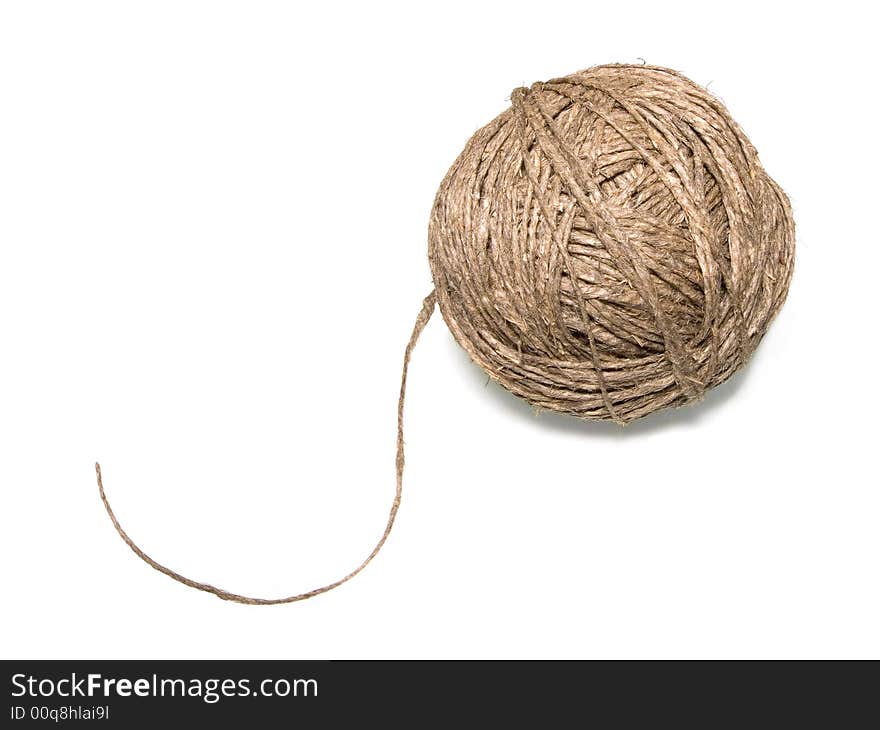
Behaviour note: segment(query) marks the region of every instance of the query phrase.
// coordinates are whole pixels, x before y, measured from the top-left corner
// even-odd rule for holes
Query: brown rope
[[[456,339],[475,362],[504,387],[536,406],[584,418],[628,422],[666,407],[684,405],[725,380],[748,361],[786,297],[793,267],[794,227],[788,198],[762,168],[755,149],[718,99],[677,72],[654,66],[606,65],[512,91],[510,107],[473,136],[442,182],[434,203],[429,234],[429,255],[440,311]]]
[[[99,494],[113,525],[120,536],[135,554],[154,569],[187,586],[216,595],[221,599],[249,605],[267,605],[291,603],[307,599],[334,589],[348,581],[362,571],[379,552],[385,543],[391,531],[401,502],[404,464],[404,440],[403,421],[406,383],[409,363],[412,352],[421,333],[431,317],[435,302],[435,296],[433,292],[424,299],[422,308],[417,318],[404,356],[398,406],[398,420],[396,466],[396,490],[385,528],[379,540],[371,552],[359,566],[337,581],[316,589],[287,597],[271,599],[251,597],[233,593],[209,584],[198,582],[181,575],[156,561],[144,552],[128,535],[118,521],[105,494],[100,463],[95,464]]]
[[[397,487],[385,530],[371,553],[354,571],[326,586],[282,599],[249,598],[183,577],[147,556],[121,528],[105,496],[100,466],[96,464],[99,494],[119,535],[142,560],[175,580],[234,602],[265,605],[298,601],[331,590],[356,576],[379,552],[390,533],[400,504],[404,464],[403,413],[407,371],[412,351],[436,304],[455,338],[477,364],[504,387],[536,406],[589,419],[613,419],[621,424],[668,407],[688,404],[744,366],[786,298],[794,263],[794,224],[788,197],[765,172],[751,143],[717,98],[674,71],[654,66],[604,65],[512,92],[510,107],[473,136],[442,182],[434,203],[429,232],[429,258],[436,289],[424,301],[405,352],[398,408]]]

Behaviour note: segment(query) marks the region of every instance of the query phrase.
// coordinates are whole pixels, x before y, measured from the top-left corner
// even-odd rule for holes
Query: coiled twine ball
[[[429,232],[429,256],[439,309],[456,340],[493,379],[534,406],[589,419],[610,419],[624,423],[662,409],[692,402],[746,364],[785,299],[793,270],[794,226],[788,197],[762,168],[755,149],[718,99],[675,71],[651,66],[605,65],[512,91],[511,107],[474,134],[445,177],[434,201]]]

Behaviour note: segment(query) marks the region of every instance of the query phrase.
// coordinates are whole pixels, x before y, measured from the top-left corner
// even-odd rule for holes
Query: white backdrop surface
[[[712,3],[534,3],[8,2],[0,6],[0,548],[3,564],[0,652],[4,658],[880,657],[880,503],[875,465],[877,392],[876,57],[866,4],[738,3],[734,12]],[[407,471],[399,520],[384,551],[363,574],[339,590],[297,605],[263,608],[234,605],[174,583],[141,563],[116,536],[97,497],[92,463],[101,460],[108,493],[125,528],[147,552],[185,574],[240,592],[271,596],[299,592],[339,577],[359,563],[381,532],[393,493],[396,398],[403,347],[430,280],[426,256],[426,222],[437,185],[471,133],[506,107],[512,88],[600,63],[639,61],[675,67],[722,97],[794,204],[798,250],[791,296],[747,370],[689,409],[664,413],[625,428],[539,415],[494,385],[461,352],[436,315],[414,354],[407,407]]]

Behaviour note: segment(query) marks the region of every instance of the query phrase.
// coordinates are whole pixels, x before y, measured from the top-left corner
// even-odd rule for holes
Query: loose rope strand
[[[431,317],[435,303],[435,294],[433,290],[424,300],[405,351],[403,363],[398,408],[398,426],[396,464],[396,491],[384,531],[374,548],[358,567],[340,579],[322,587],[288,597],[271,599],[245,596],[233,593],[209,584],[198,582],[181,575],[151,558],[132,540],[121,526],[112,509],[106,496],[102,480],[102,471],[99,463],[95,464],[99,494],[114,527],[122,539],[139,558],[156,570],[187,586],[213,594],[224,600],[251,605],[268,605],[294,603],[333,590],[350,580],[363,570],[381,550],[391,532],[400,504],[402,495],[404,460],[404,442],[403,419],[407,374],[410,358],[420,335]]]

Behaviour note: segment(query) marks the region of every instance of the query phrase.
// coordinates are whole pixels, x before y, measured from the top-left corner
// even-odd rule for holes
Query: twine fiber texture
[[[587,419],[610,419],[623,424],[664,408],[691,403],[745,365],[785,300],[794,267],[794,225],[788,197],[763,169],[753,146],[719,100],[675,71],[653,66],[605,65],[512,91],[510,108],[474,134],[444,179],[434,202],[429,229],[429,257],[435,288],[425,299],[405,352],[399,399],[395,494],[384,531],[377,544],[357,568],[331,584],[287,597],[269,599],[244,596],[186,578],[152,559],[124,532],[106,498],[99,464],[96,468],[100,496],[118,534],[143,561],[177,581],[232,601],[250,604],[292,603],[326,592],[350,580],[371,562],[388,538],[400,505],[404,464],[403,415],[407,374],[412,351],[437,304],[455,339],[481,368],[508,390],[535,406]]]
[[[512,91],[511,107],[474,135],[440,186],[430,221],[429,254],[439,307],[456,340],[493,379],[534,406],[586,418],[627,422],[669,406],[684,405],[725,380],[748,361],[786,297],[793,267],[794,227],[788,198],[763,169],[754,148],[717,98],[674,71],[658,67],[607,65]]]

